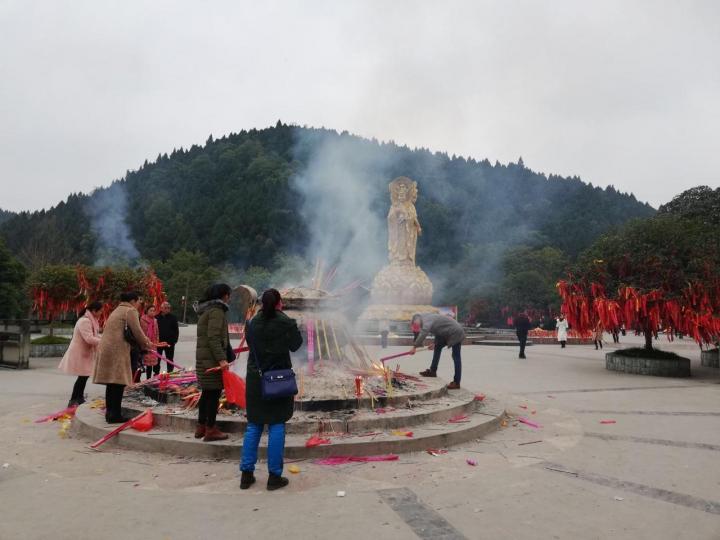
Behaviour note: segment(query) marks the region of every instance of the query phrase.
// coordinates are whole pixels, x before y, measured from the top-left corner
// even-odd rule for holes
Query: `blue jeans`
[[[268,469],[271,474],[279,476],[283,473],[283,458],[285,442],[285,423],[268,424],[268,444],[267,455]],[[264,428],[264,424],[260,424],[248,422],[243,442],[240,470],[246,472],[254,472],[257,460],[258,448],[261,436]]]
[[[461,364],[461,343],[452,346],[452,356],[454,364],[454,369],[455,371],[453,379],[455,383],[460,384],[462,367]],[[435,340],[435,346],[433,352],[433,356],[430,371],[435,372],[437,371],[438,366],[442,350],[446,345],[445,341],[436,337]]]

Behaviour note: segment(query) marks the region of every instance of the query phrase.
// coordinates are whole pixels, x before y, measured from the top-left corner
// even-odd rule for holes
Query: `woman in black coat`
[[[286,486],[289,482],[287,478],[282,477],[285,436],[285,423],[293,416],[294,396],[266,400],[262,398],[261,381],[258,365],[262,371],[292,368],[290,352],[298,350],[302,344],[302,338],[295,320],[290,318],[282,312],[282,301],[279,291],[270,288],[262,296],[262,309],[252,321],[248,322],[246,331],[250,353],[248,357],[246,385],[247,417],[247,427],[244,438],[240,468],[242,473],[240,489],[247,489],[255,482],[254,471],[257,460],[257,449],[265,424],[268,424],[268,447],[267,456],[269,475],[267,485],[267,490],[274,490]]]

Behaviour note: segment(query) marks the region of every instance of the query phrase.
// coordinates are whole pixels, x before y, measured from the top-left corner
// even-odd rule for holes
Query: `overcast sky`
[[[159,154],[231,132],[283,122],[345,130],[364,136],[505,163],[522,156],[527,167],[541,172],[574,175],[600,186],[611,184],[657,206],[684,189],[701,184],[720,186],[716,163],[720,146],[720,2],[539,1],[447,2],[357,1],[240,2],[0,0],[0,207],[13,210],[38,209],[56,204],[69,194],[107,184]]]

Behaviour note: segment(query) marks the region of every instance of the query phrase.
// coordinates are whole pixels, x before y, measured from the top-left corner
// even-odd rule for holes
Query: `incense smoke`
[[[337,266],[337,277],[333,285],[340,286],[354,280],[364,280],[367,286],[381,266],[387,262],[387,233],[385,221],[382,217],[389,204],[388,188],[390,163],[382,158],[375,145],[368,142],[365,146],[350,136],[314,132],[308,133],[298,132],[294,151],[296,158],[306,163],[306,168],[291,179],[293,187],[301,196],[301,212],[308,229],[309,241],[305,254],[309,261],[321,260],[327,269]]]
[[[95,262],[96,266],[135,263],[140,255],[131,237],[129,228],[125,220],[128,212],[128,202],[124,184],[116,181],[108,187],[95,190],[85,206],[85,211],[90,220],[92,229],[96,237]]]

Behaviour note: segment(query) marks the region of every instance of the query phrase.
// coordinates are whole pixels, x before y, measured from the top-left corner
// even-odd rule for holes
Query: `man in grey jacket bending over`
[[[420,324],[421,330],[413,345],[413,353],[415,348],[422,347],[424,341],[428,334],[433,334],[435,340],[428,348],[433,351],[433,358],[430,368],[419,374],[425,377],[435,377],[442,349],[446,346],[452,349],[452,355],[455,371],[453,381],[448,385],[448,389],[459,389],[462,369],[461,362],[461,346],[465,336],[462,326],[455,320],[443,315],[430,313],[413,315],[412,321]]]

